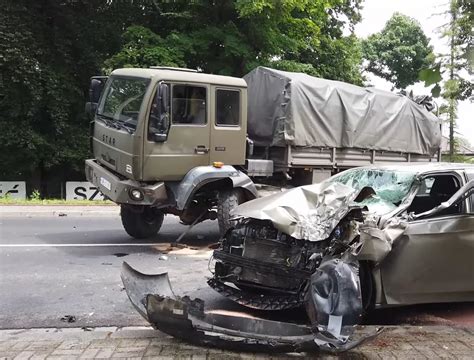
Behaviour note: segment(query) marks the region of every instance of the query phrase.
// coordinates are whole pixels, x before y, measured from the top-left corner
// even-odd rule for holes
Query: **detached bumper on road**
[[[134,205],[151,205],[164,204],[168,202],[167,191],[164,183],[160,182],[149,185],[143,185],[136,181],[128,179],[121,179],[109,170],[101,165],[94,159],[90,159],[85,161],[85,171],[87,180],[96,186],[97,186],[101,193],[111,200],[117,203],[122,204],[122,203]],[[130,196],[130,191],[133,189],[137,189],[141,191],[143,195],[143,200],[139,201],[133,200]]]
[[[134,270],[124,261],[121,275],[123,283],[130,300],[139,313],[155,328],[163,332],[196,345],[211,346],[224,349],[239,351],[278,353],[295,352],[316,352],[320,351],[335,352],[347,351],[378,335],[380,329],[371,334],[362,336],[357,339],[349,339],[341,341],[314,330],[311,326],[262,319],[238,315],[230,315],[207,311],[203,300],[176,296],[171,287],[167,273],[155,275],[147,275]]]

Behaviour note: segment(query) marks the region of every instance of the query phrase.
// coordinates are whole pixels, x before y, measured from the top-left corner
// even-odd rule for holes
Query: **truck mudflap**
[[[196,345],[209,346],[230,350],[241,351],[275,353],[300,352],[317,352],[322,351],[335,353],[349,350],[378,335],[383,329],[379,329],[371,333],[359,333],[357,337],[348,336],[348,326],[342,336],[334,336],[331,331],[320,331],[318,326],[276,321],[256,318],[245,315],[206,310],[204,301],[175,295],[170,284],[167,273],[155,275],[148,275],[140,273],[124,262],[122,269],[121,277],[128,296],[133,305],[142,316],[156,329],[175,337]],[[328,324],[324,324],[322,328],[327,328]]]

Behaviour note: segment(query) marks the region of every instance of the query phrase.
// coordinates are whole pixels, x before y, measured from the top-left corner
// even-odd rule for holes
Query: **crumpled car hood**
[[[335,182],[324,182],[291,189],[286,191],[261,198],[242,204],[233,211],[233,215],[237,218],[244,217],[262,220],[270,220],[277,229],[297,239],[305,239],[311,241],[320,241],[326,239],[345,215],[353,208],[362,208],[353,202],[365,188],[360,191],[356,191],[351,187]]]

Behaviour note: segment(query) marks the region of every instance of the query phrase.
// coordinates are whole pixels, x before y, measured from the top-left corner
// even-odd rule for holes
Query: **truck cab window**
[[[172,89],[172,124],[185,124],[202,125],[206,124],[206,88],[186,85],[174,85]]]
[[[239,126],[240,110],[240,91],[218,89],[216,92],[216,125],[221,126]]]

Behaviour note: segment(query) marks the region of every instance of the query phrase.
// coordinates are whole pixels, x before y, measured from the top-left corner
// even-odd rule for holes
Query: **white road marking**
[[[71,244],[0,244],[0,248],[14,248],[19,247],[17,248],[26,247],[119,247],[117,246],[135,247],[161,246],[165,245],[167,243],[141,243],[109,244],[105,244],[101,243],[97,244],[92,243],[92,244],[77,244]]]

